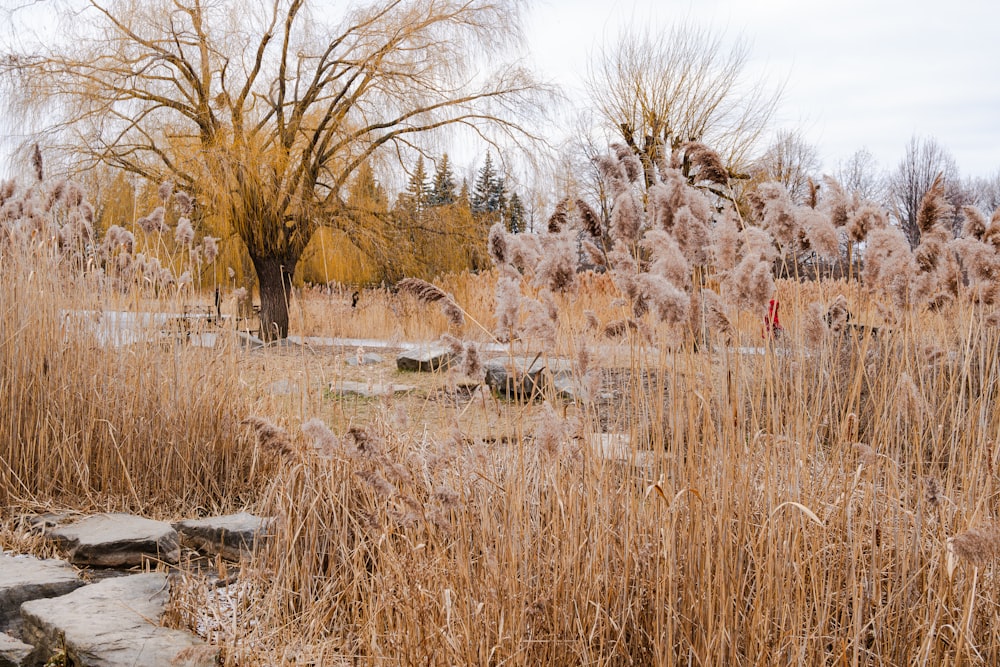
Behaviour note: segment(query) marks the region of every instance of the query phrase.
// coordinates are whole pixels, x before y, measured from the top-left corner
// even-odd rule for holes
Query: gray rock
[[[375,353],[365,353],[359,358],[356,354],[346,357],[346,363],[351,366],[361,366],[376,365],[383,362],[383,357]]]
[[[164,628],[159,625],[169,598],[168,575],[161,573],[148,573],[105,580],[79,589],[61,597],[24,603],[21,608],[24,619],[23,639],[37,647],[39,660],[46,661],[63,646],[70,664],[100,667],[166,667],[170,665],[208,666],[217,664],[218,651],[190,633],[181,630]]]
[[[513,400],[527,400],[540,397],[552,383],[553,378],[564,378],[569,375],[569,364],[563,360],[547,360],[540,358],[512,357],[502,357],[488,361],[485,366],[486,370],[485,382],[498,396]],[[565,389],[565,382],[561,386]]]
[[[29,657],[34,650],[33,646],[24,643],[4,633],[0,633],[0,667],[22,667],[30,664]]]
[[[67,552],[69,559],[75,564],[105,567],[128,567],[142,564],[149,560],[160,560],[176,564],[180,554],[178,535],[170,524],[128,514],[103,514],[89,517],[75,523],[50,530],[47,535],[61,545]]]
[[[10,624],[18,620],[20,606],[24,602],[35,599],[61,596],[83,585],[83,581],[79,579],[71,566],[63,560],[43,560],[29,556],[16,557],[0,555],[0,630],[8,629]]]
[[[370,383],[351,381],[341,381],[334,384],[331,388],[334,393],[341,395],[355,395],[367,398],[378,398],[400,393],[404,393],[412,391],[416,388],[410,385],[396,384],[386,384]]]
[[[429,346],[406,351],[399,354],[396,361],[398,370],[414,372],[430,372],[446,368],[452,363],[452,356],[447,347],[437,346]]]
[[[290,395],[299,393],[301,390],[299,384],[291,380],[285,379],[272,382],[268,385],[266,390],[269,394],[277,396]]]
[[[246,512],[236,514],[180,521],[174,525],[184,545],[212,554],[218,554],[227,559],[236,561],[252,552],[255,544],[260,544],[267,536],[267,531],[273,520],[269,518],[262,518]]]

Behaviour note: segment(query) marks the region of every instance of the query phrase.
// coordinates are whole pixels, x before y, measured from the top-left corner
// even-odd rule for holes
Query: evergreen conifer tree
[[[457,197],[455,180],[451,168],[447,153],[445,153],[437,167],[434,177],[429,199],[429,206],[435,206],[450,205],[456,201]]]

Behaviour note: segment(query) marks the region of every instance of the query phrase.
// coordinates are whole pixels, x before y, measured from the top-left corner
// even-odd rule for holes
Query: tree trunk
[[[264,341],[283,339],[288,336],[289,322],[289,302],[291,294],[292,280],[298,258],[278,257],[258,257],[251,255],[252,260],[258,280],[261,307],[260,312],[261,336]]]

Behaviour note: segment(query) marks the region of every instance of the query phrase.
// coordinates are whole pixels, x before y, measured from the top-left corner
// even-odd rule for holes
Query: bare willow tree
[[[742,39],[727,46],[722,35],[690,24],[680,24],[665,32],[627,32],[612,46],[603,51],[589,68],[587,86],[592,102],[610,131],[616,133],[642,160],[647,170],[647,186],[652,183],[653,168],[658,159],[666,158],[689,142],[705,143],[718,153],[731,171],[741,169],[752,149],[769,123],[780,97],[780,90],[768,88],[764,81],[748,81],[744,75],[750,50]]]
[[[21,83],[19,101],[54,119],[53,131],[80,166],[103,163],[154,181],[169,179],[192,192],[203,211],[227,218],[249,253],[258,278],[264,336],[286,337],[291,279],[302,252],[319,225],[343,219],[345,185],[360,165],[382,154],[397,158],[414,149],[427,134],[462,127],[490,141],[533,139],[519,120],[538,110],[540,88],[525,70],[506,63],[504,55],[518,42],[521,4],[518,0],[382,0],[343,7],[297,0],[73,0],[65,7],[79,32],[60,44],[8,53],[2,68]]]

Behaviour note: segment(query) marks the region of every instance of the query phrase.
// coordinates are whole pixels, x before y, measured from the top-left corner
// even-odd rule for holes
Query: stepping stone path
[[[24,641],[35,647],[35,657],[44,662],[64,648],[70,664],[109,667],[176,665],[203,666],[217,665],[219,651],[189,632],[159,626],[169,600],[169,582],[166,573],[147,573],[109,579],[80,588],[64,596],[25,602],[20,609],[25,623],[22,632]]]
[[[174,524],[183,545],[211,554],[217,554],[229,560],[238,561],[245,556],[249,556],[255,544],[260,544],[267,536],[267,530],[273,521],[244,512],[236,514],[202,519],[185,520]]]
[[[448,348],[441,346],[429,346],[406,351],[397,356],[397,369],[401,371],[420,372],[430,372],[447,368],[453,360]]]
[[[217,666],[219,650],[186,631],[160,626],[169,598],[169,579],[166,573],[129,574],[115,569],[92,571],[99,582],[87,584],[67,561],[0,554],[0,667],[40,667],[64,650],[68,663],[80,667]],[[265,538],[274,519],[241,513],[230,515],[177,522],[177,531],[168,524],[125,514],[94,515],[64,526],[59,523],[72,518],[70,514],[49,514],[26,518],[26,523],[63,547],[69,556],[86,565],[116,563],[111,567],[124,568],[154,559],[178,561],[179,540],[202,551],[235,561],[246,555]]]
[[[92,516],[66,526],[59,526],[48,531],[47,535],[56,542],[67,552],[70,562],[79,565],[88,565],[102,567],[128,567],[141,565],[150,560],[177,563],[180,553],[178,535],[170,524],[127,514],[105,514]]]

